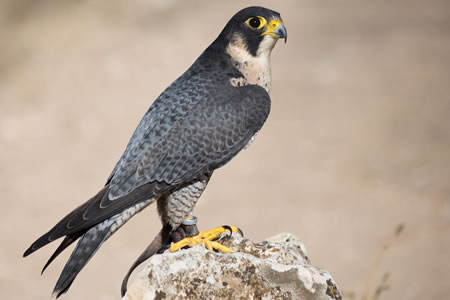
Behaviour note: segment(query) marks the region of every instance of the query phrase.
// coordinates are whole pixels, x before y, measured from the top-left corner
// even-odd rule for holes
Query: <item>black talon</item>
[[[222,228],[224,228],[226,230],[230,231],[231,235],[233,233],[232,228],[228,225],[223,225]]]
[[[231,227],[227,225],[223,225],[222,227],[226,230],[229,230],[232,235],[233,232]],[[238,231],[239,234],[243,237],[244,237],[244,233],[243,232],[240,228],[236,227]]]
[[[233,232],[231,227],[227,225],[223,225],[222,228],[224,228],[224,229],[229,231],[231,233],[228,235],[223,237],[222,240],[227,241],[225,240],[229,240],[232,236]]]
[[[238,232],[243,238],[244,236],[244,235],[243,231],[239,228],[237,226]]]

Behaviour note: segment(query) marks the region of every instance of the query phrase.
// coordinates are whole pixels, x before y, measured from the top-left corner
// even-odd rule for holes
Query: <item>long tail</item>
[[[89,229],[82,235],[64,268],[57,282],[53,292],[56,298],[68,291],[71,285],[78,274],[107,239],[133,216],[149,205],[154,199],[149,199],[129,208],[118,214],[96,225]],[[53,259],[69,245],[76,240],[80,236],[67,236],[52,256],[49,261],[45,266],[43,271]]]

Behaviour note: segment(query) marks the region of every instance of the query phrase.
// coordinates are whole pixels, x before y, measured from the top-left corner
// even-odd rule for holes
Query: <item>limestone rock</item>
[[[234,233],[231,238],[224,234],[220,242],[237,252],[226,254],[213,252],[200,245],[173,253],[165,253],[153,256],[148,262],[145,268],[131,285],[124,299],[128,300],[175,299],[303,299],[307,300],[330,299],[341,299],[341,295],[331,275],[326,271],[311,265],[304,246],[296,237],[288,233],[283,233],[262,242],[255,243]]]

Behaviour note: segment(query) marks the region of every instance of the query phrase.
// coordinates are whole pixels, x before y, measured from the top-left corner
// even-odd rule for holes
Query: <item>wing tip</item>
[[[50,238],[50,232],[48,232],[42,236],[35,241],[23,254],[23,257],[25,257],[29,255],[46,245],[54,241],[54,240]]]
[[[28,256],[36,250],[31,249],[33,248],[32,247],[31,245],[23,254],[23,257],[27,257]]]
[[[44,243],[42,243],[43,239],[46,235],[45,235],[41,237],[33,243],[31,245],[23,254],[23,257],[26,257],[33,253],[42,247],[51,242],[52,241],[48,241]]]

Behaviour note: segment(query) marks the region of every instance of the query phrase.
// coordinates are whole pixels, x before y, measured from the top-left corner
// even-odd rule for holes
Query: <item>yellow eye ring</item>
[[[260,16],[254,16],[256,17],[251,17],[245,21],[248,27],[255,30],[263,28],[266,24],[267,23],[266,19]]]

